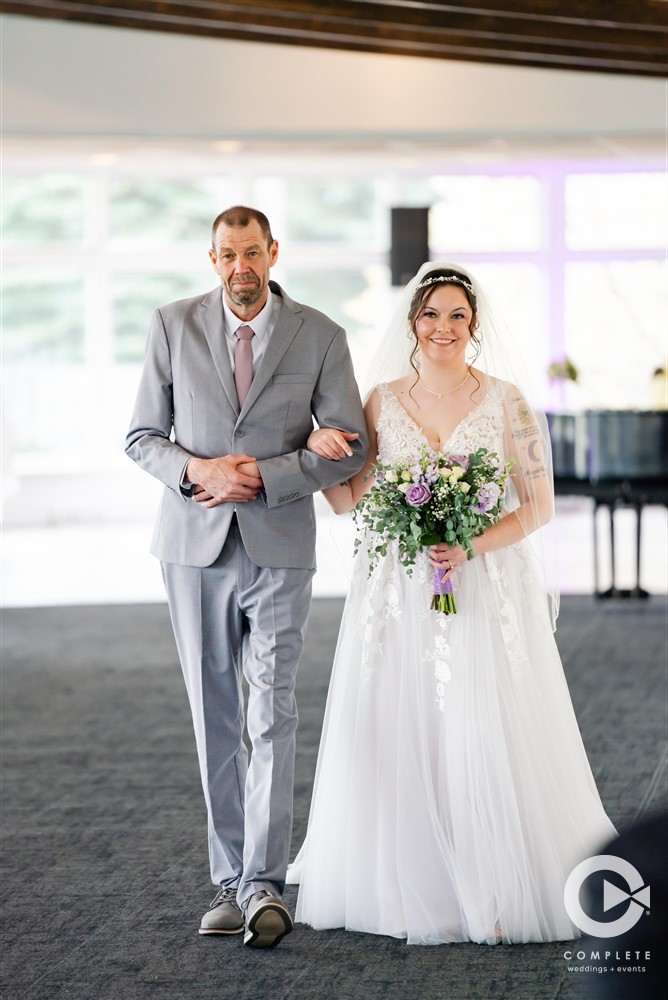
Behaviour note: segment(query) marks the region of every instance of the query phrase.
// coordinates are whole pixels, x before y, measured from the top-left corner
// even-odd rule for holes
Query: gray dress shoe
[[[244,929],[244,919],[236,900],[236,888],[222,888],[212,901],[207,911],[202,918],[198,934],[204,935],[219,934],[228,935],[241,933]]]
[[[266,891],[262,890],[253,894],[244,906],[245,922],[244,944],[251,947],[260,948],[268,948],[276,946],[284,936],[292,931],[293,925],[292,917],[282,900]]]

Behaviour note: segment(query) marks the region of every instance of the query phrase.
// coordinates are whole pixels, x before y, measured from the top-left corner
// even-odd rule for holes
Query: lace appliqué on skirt
[[[358,626],[361,644],[360,671],[360,682],[364,688],[370,683],[375,672],[384,655],[384,642],[386,623],[390,620],[397,621],[403,613],[400,599],[399,574],[401,570],[394,552],[386,557],[380,557],[373,569],[369,572],[370,563],[368,545],[371,540],[369,536],[363,541],[355,557],[366,565],[367,573],[364,586],[358,588],[360,607]]]

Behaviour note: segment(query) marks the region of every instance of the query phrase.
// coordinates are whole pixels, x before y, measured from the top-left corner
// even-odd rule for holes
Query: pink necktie
[[[237,340],[235,346],[235,369],[234,376],[240,410],[248,394],[253,378],[253,372],[252,368],[253,358],[251,342],[254,332],[250,326],[245,325],[238,328],[236,332]]]

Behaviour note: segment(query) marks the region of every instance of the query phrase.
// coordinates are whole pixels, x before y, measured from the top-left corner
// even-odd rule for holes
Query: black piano
[[[640,566],[642,511],[647,504],[668,505],[668,413],[664,411],[618,411],[612,410],[575,413],[547,413],[552,448],[555,489],[557,495],[590,496],[594,503],[594,567],[595,595],[599,598],[619,597],[641,599],[648,598],[648,593],[640,586]],[[621,506],[630,506],[636,511],[636,582],[632,590],[621,590],[616,587],[614,510]],[[611,586],[604,591],[599,590],[596,515],[600,506],[609,510],[611,551]]]

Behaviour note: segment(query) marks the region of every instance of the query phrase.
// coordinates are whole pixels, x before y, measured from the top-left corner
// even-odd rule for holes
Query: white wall
[[[235,137],[417,135],[587,135],[593,132],[623,133],[665,132],[666,92],[662,79],[527,68],[252,43],[8,16],[2,17],[4,133],[11,135],[85,135],[214,138]]]

